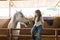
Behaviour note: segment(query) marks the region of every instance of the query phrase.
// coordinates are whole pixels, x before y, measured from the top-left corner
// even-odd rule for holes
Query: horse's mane
[[[19,12],[21,15],[21,17],[24,17],[23,13],[21,11]]]

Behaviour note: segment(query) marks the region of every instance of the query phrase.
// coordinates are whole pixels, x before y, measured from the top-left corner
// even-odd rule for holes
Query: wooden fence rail
[[[32,36],[30,35],[12,35],[12,31],[15,30],[27,30],[25,29],[30,30],[32,28],[24,28],[18,29],[14,28],[12,29],[4,28],[0,28],[0,30],[8,30],[9,35],[4,35],[0,35],[0,37],[7,37],[8,36],[9,38],[9,40],[12,40],[12,37],[16,37],[23,36]],[[41,37],[55,37],[55,40],[59,40],[57,39],[60,38],[60,34],[59,36],[57,32],[58,32],[59,29],[60,31],[60,28],[42,28],[45,30],[54,30],[55,31],[55,35],[41,35]]]

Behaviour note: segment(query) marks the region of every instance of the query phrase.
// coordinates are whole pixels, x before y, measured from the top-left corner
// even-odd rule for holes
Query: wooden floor
[[[20,34],[21,36],[19,37],[19,40],[30,40],[33,39],[31,38],[31,32],[30,31],[31,29],[28,29],[28,28],[32,28],[32,26],[33,25],[31,20],[31,25],[28,26],[28,28],[24,30],[23,29],[21,29]],[[42,37],[42,35],[55,35],[55,30],[46,30],[44,29],[41,31],[41,40],[56,40],[56,38],[55,37]],[[53,25],[51,26],[48,25],[46,22],[46,21],[44,22],[44,28],[60,28],[60,17],[53,18],[54,21],[53,21]],[[0,36],[0,40],[9,40],[9,36],[8,35],[10,34],[8,33],[9,31],[6,30],[0,30],[0,35],[7,35],[7,37]],[[0,20],[0,28],[7,28],[7,26],[9,22],[9,19],[2,19]],[[57,35],[60,35],[60,30],[57,31]],[[25,28],[24,25],[21,25],[22,27],[21,28]],[[60,40],[60,37],[57,38],[57,40]],[[24,36],[24,35],[28,35],[28,36]],[[28,29],[28,30],[27,29]]]

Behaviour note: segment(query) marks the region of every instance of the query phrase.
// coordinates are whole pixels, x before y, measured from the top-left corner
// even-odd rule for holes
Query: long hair
[[[42,15],[41,16],[41,11],[39,10],[37,10],[34,12],[38,14],[37,23],[39,21]],[[35,14],[34,21],[36,19],[36,15]]]

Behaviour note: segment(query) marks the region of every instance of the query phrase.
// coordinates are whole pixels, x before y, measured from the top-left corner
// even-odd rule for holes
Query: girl
[[[42,29],[43,22],[44,22],[42,17],[41,12],[40,10],[36,10],[35,12],[34,23],[35,21],[33,28],[31,29],[32,39],[32,40],[36,40],[35,37],[35,33],[37,33],[37,36],[38,40],[40,40],[40,33]]]

